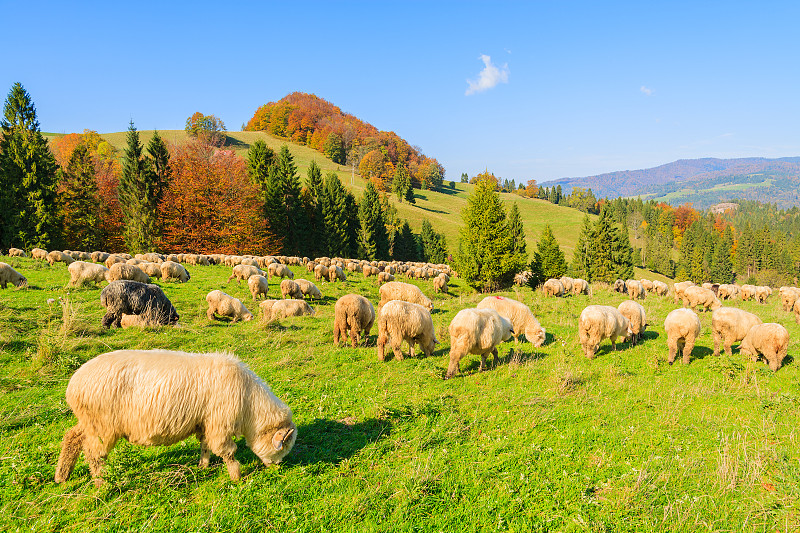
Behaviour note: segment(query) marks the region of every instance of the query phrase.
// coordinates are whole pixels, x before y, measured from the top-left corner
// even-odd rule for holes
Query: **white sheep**
[[[689,364],[690,360],[690,356],[696,341],[700,334],[701,326],[700,318],[693,310],[685,308],[680,308],[672,311],[667,315],[664,324],[665,331],[667,335],[667,343],[669,351],[668,362],[671,366],[674,362],[678,351],[682,351],[682,360],[683,364]]]
[[[275,277],[294,279],[294,274],[285,264],[279,263],[272,263],[268,265],[267,270],[269,277]]]
[[[271,321],[277,319],[295,316],[313,315],[315,311],[305,300],[299,299],[286,299],[282,300],[265,300],[259,305],[261,312],[262,321]]]
[[[706,289],[700,286],[691,286],[685,288],[682,295],[683,303],[684,307],[694,308],[701,305],[704,309],[713,311],[722,307],[722,304],[711,289]]]
[[[265,298],[268,296],[268,287],[269,289],[268,279],[261,275],[255,274],[248,277],[248,287],[251,293],[254,302],[259,294],[263,294]]]
[[[728,356],[732,356],[732,345],[742,340],[753,326],[763,323],[763,321],[757,316],[741,309],[729,307],[722,307],[712,312],[712,332],[714,347],[714,355],[719,356],[719,345],[723,343],[725,351]]]
[[[423,294],[420,288],[415,285],[402,282],[387,282],[379,288],[379,292],[380,296],[379,309],[390,300],[401,300],[421,305],[429,310],[433,310],[433,304],[431,300]]]
[[[379,331],[377,343],[378,360],[385,361],[385,344],[389,343],[396,359],[402,360],[403,356],[401,346],[404,341],[409,345],[409,357],[415,357],[414,345],[418,344],[426,356],[431,356],[438,341],[435,337],[434,327],[430,313],[426,308],[420,305],[400,300],[391,300],[379,309],[378,324]]]
[[[163,281],[173,280],[177,280],[182,283],[186,283],[191,277],[189,273],[184,266],[175,261],[167,260],[160,264],[161,277]]]
[[[294,281],[290,279],[283,279],[280,284],[280,288],[281,294],[283,298],[299,299],[303,299],[304,297],[303,293],[299,285]]]
[[[787,354],[789,341],[789,333],[785,327],[776,323],[765,323],[755,325],[751,328],[740,344],[740,352],[745,353],[750,355],[753,361],[757,361],[760,355],[764,358],[772,371],[775,372],[782,366],[782,363]]]
[[[333,328],[334,342],[339,347],[340,338],[346,336],[348,331],[350,332],[351,344],[353,348],[360,343],[360,336],[363,331],[364,337],[368,336],[375,320],[375,311],[371,302],[363,296],[355,294],[347,294],[338,299],[334,308],[334,324]]]
[[[31,251],[31,256],[33,259],[42,260],[46,260],[48,252],[46,250],[39,248],[33,248]]]
[[[237,322],[238,320],[249,321],[253,319],[253,315],[244,305],[240,300],[227,294],[220,290],[213,290],[205,297],[209,307],[207,311],[207,316],[209,320],[213,320],[217,317],[215,315],[231,317],[233,322]]]
[[[500,315],[508,319],[512,324],[515,346],[519,341],[519,336],[524,334],[526,338],[533,346],[537,348],[542,346],[546,339],[546,331],[535,317],[529,307],[523,303],[512,299],[500,296],[488,296],[478,303],[477,309],[490,308],[496,310]]]
[[[564,287],[560,280],[552,278],[545,281],[545,282],[542,286],[542,291],[545,296],[552,296],[559,297],[564,296]]]
[[[47,254],[47,259],[48,263],[52,266],[55,262],[62,262],[68,265],[72,263],[74,260],[71,256],[60,251],[55,250],[51,251]]]
[[[628,295],[630,299],[635,300],[644,300],[646,297],[646,291],[643,285],[640,281],[634,280],[627,280],[625,283]]]
[[[249,265],[242,265],[240,264],[233,267],[231,276],[228,278],[227,283],[234,279],[240,284],[242,280],[247,280],[250,276],[255,275],[259,275],[263,276],[266,274],[261,269],[255,266]]]
[[[110,282],[120,280],[126,280],[137,281],[142,283],[149,284],[150,280],[149,276],[146,274],[137,266],[124,263],[113,263],[106,274],[106,279]]]
[[[7,288],[7,284],[10,283],[17,287],[22,287],[27,286],[28,282],[26,277],[21,274],[8,264],[0,261],[0,285],[3,289]]]
[[[646,313],[643,306],[633,300],[627,300],[618,305],[618,310],[629,322],[628,335],[633,346],[643,338],[647,324]]]
[[[579,339],[587,358],[594,358],[601,341],[606,338],[610,339],[613,350],[616,350],[616,341],[618,337],[626,341],[629,334],[629,321],[615,307],[602,305],[590,305],[583,310],[579,318]]]
[[[676,304],[683,300],[683,294],[686,288],[696,285],[690,281],[684,281],[677,283],[673,284],[674,298]]]
[[[76,261],[67,266],[71,277],[68,284],[71,286],[80,286],[87,283],[93,283],[98,284],[107,280],[109,269],[102,265],[88,262]]]
[[[13,248],[9,248],[8,252],[8,256],[11,257],[27,257],[27,255],[24,250],[17,248],[11,247]]]
[[[312,282],[301,278],[294,281],[299,286],[304,298],[309,297],[313,300],[318,299],[322,299],[322,295],[318,287]]]
[[[510,339],[515,334],[511,322],[493,309],[474,309],[468,308],[462,310],[454,317],[449,326],[449,330],[451,343],[449,365],[444,379],[452,378],[460,370],[459,361],[467,354],[474,354],[482,356],[479,370],[484,370],[486,363],[486,357],[490,352],[493,356],[495,365],[499,362],[497,346],[502,342]]]
[[[293,447],[297,433],[290,408],[273,394],[270,388],[241,361],[227,353],[200,354],[160,350],[120,350],[99,355],[82,365],[72,376],[66,390],[66,400],[79,422],[65,433],[54,479],[60,484],[68,480],[82,449],[96,484],[102,484],[102,468],[106,458],[119,439],[145,446],[174,444],[194,435],[200,442],[200,468],[208,467],[212,451],[224,460],[231,480],[237,481],[241,478],[240,465],[234,457],[237,447],[234,437],[244,437],[248,445],[265,465],[278,464]]]

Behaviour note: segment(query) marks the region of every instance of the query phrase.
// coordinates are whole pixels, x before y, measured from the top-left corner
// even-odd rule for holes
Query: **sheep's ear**
[[[282,431],[279,431],[274,434],[272,442],[274,449],[279,451],[283,449],[284,444],[291,436],[295,432],[294,427],[285,432],[285,433],[281,438]]]

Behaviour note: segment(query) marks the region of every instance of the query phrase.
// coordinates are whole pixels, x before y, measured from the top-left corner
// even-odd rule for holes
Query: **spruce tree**
[[[379,195],[372,182],[368,182],[359,205],[359,215],[360,227],[358,239],[359,257],[371,260],[388,259],[389,241]]]
[[[595,225],[594,232],[594,239],[592,243],[594,250],[591,274],[591,279],[595,281],[602,281],[611,283],[617,279],[616,270],[612,248],[612,243],[617,237],[616,231],[611,220],[610,210],[605,205]]]
[[[410,176],[402,162],[399,162],[394,172],[392,183],[392,191],[400,202],[405,200],[413,204],[415,201]]]
[[[513,253],[522,257],[523,261],[527,261],[527,255],[525,238],[525,234],[517,202],[514,202],[509,212],[508,219],[508,224],[509,230],[512,240]]]
[[[253,143],[248,151],[247,160],[248,170],[248,174],[251,180],[262,192],[262,198],[266,191],[270,169],[275,164],[275,155],[273,150],[267,146],[263,140],[259,139]]]
[[[711,269],[711,281],[715,283],[721,283],[727,284],[735,282],[735,276],[731,254],[733,246],[733,238],[731,226],[727,226],[721,238],[717,242],[714,251]]]
[[[446,242],[444,234],[436,233],[428,219],[423,219],[422,227],[419,239],[421,249],[422,261],[438,264],[446,261],[447,255]]]
[[[545,279],[554,278],[559,278],[565,274],[567,270],[567,265],[565,260],[563,251],[561,251],[549,224],[545,226],[537,246],[537,251],[538,257],[541,267],[541,272]]]
[[[627,226],[623,224],[622,226],[614,226],[613,229],[615,234],[612,243],[612,254],[615,271],[615,279],[620,279],[627,280],[632,278],[634,273],[633,249],[630,243]]]
[[[61,184],[61,206],[64,215],[63,220],[64,243],[68,248],[78,250],[97,250],[103,245],[100,229],[100,212],[101,206],[95,174],[95,165],[88,146],[80,144],[74,149],[67,167],[62,171]]]
[[[417,240],[410,227],[407,220],[404,220],[396,233],[392,250],[392,259],[399,261],[420,261],[419,246]]]
[[[593,278],[592,267],[594,260],[594,255],[595,249],[594,244],[595,240],[594,235],[594,230],[589,217],[587,213],[583,219],[581,228],[570,267],[570,272],[573,277],[581,278],[591,282]]]
[[[271,169],[271,192],[269,197],[273,204],[270,208],[271,213],[275,218],[275,230],[283,229],[283,239],[282,254],[287,255],[305,255],[311,240],[309,236],[309,225],[300,198],[301,188],[300,181],[292,155],[287,145],[283,145]]]
[[[513,242],[509,231],[505,212],[498,195],[494,190],[494,183],[489,180],[478,180],[465,208],[462,212],[463,225],[460,234],[456,263],[457,270],[466,283],[479,291],[491,291],[511,284],[514,275],[522,269],[525,263],[524,258],[514,252]]]
[[[308,168],[307,173],[305,192],[306,193],[303,197],[306,216],[309,226],[308,230],[311,240],[309,244],[307,253],[313,257],[325,255],[327,238],[322,205],[322,198],[324,194],[324,184],[320,167],[317,164],[313,159]]]
[[[13,246],[25,248],[38,247],[47,248],[57,243],[60,235],[60,225],[57,193],[58,179],[56,161],[40,131],[35,108],[30,96],[20,83],[14,83],[5,101],[3,118],[0,124],[2,131],[0,138],[0,247],[5,248]]]
[[[329,255],[333,257],[351,257],[351,238],[348,225],[347,192],[342,185],[337,174],[330,171],[325,177],[323,193],[321,199],[323,222],[326,229],[326,238],[325,245],[322,251],[322,255]]]
[[[118,195],[125,225],[124,238],[126,246],[131,253],[141,253],[152,251],[159,233],[158,228],[158,205],[168,184],[153,170],[154,164],[143,155],[143,148],[137,130],[131,120],[127,135],[127,145],[123,159],[123,167],[118,186]]]
[[[166,144],[157,131],[154,131],[153,136],[148,143],[147,150],[149,157],[149,161],[156,183],[158,183],[162,190],[166,188],[169,182],[170,174],[169,160],[170,155]]]

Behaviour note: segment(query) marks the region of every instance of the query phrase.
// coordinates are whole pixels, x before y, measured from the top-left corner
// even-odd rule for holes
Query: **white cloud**
[[[498,67],[492,64],[490,56],[483,54],[479,57],[485,65],[484,69],[480,72],[477,80],[467,80],[468,87],[464,95],[470,95],[475,93],[482,92],[494,87],[499,83],[508,83],[508,76],[509,72],[507,63],[498,68]]]
[[[640,91],[645,94],[645,95],[650,96],[655,92],[654,89],[649,88],[643,85],[640,87]]]

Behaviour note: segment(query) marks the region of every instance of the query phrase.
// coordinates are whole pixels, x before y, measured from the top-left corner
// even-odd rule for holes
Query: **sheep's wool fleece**
[[[195,433],[198,423],[226,427],[233,435],[242,435],[247,428],[256,426],[253,418],[281,420],[291,419],[291,411],[256,374],[234,356],[223,353],[200,354],[160,350],[121,350],[100,355],[81,366],[70,379],[66,392],[67,402],[81,423],[93,434],[103,435],[105,428],[112,427],[130,442],[142,445],[169,445],[180,441]]]

